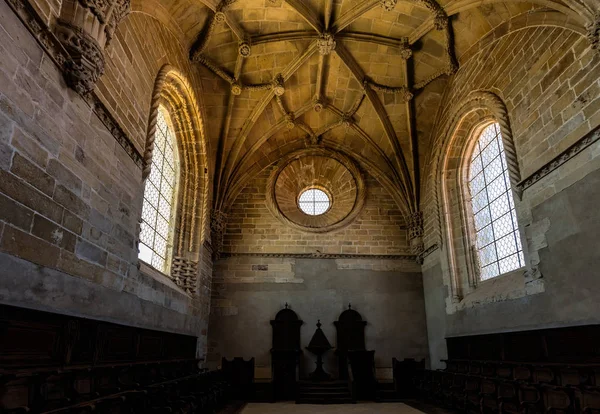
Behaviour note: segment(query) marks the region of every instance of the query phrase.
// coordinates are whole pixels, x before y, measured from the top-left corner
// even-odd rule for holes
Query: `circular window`
[[[301,193],[298,199],[298,205],[301,211],[308,215],[315,216],[321,215],[327,212],[331,205],[331,201],[329,195],[320,189],[314,188],[310,188]]]

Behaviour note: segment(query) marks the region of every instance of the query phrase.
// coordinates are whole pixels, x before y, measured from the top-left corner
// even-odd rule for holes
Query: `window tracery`
[[[139,258],[158,270],[168,274],[170,269],[172,240],[175,215],[174,209],[179,168],[177,148],[174,134],[168,120],[168,115],[164,107],[160,107],[158,112],[157,125],[150,173],[145,183],[142,213],[142,218],[139,249]]]
[[[475,145],[469,164],[468,181],[475,236],[475,249],[480,272],[480,280],[486,280],[520,268],[525,265],[513,196],[500,127],[497,123],[492,123],[483,129]]]

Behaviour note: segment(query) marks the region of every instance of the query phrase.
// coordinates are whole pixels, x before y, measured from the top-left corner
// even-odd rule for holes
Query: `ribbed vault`
[[[592,30],[598,0],[508,0],[410,0],[163,0],[132,0],[132,10],[155,14],[190,48],[190,58],[216,81],[206,87],[223,91],[223,100],[210,103],[212,108],[220,108],[206,122],[208,131],[218,142],[213,203],[214,210],[226,210],[250,179],[288,154],[303,148],[324,147],[336,149],[347,155],[388,189],[407,218],[419,211],[422,161],[431,151],[430,137],[447,78],[485,43],[491,42],[509,31],[532,25],[547,25],[565,27],[583,34]]]

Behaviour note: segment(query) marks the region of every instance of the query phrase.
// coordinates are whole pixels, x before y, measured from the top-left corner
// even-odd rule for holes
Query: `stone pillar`
[[[130,11],[130,0],[65,0],[62,5],[60,17],[55,28],[56,35],[69,54],[64,73],[67,84],[81,95],[85,95],[93,90],[97,81],[104,71],[105,60],[104,51],[110,42],[118,24]]]
[[[211,213],[211,220],[210,224],[211,230],[211,238],[213,253],[213,260],[217,260],[219,259],[223,244],[223,239],[226,227],[227,218],[227,214],[220,210],[213,210]]]
[[[424,249],[424,245],[423,236],[424,232],[423,223],[423,212],[416,212],[411,215],[410,220],[408,224],[408,229],[409,231],[408,236],[411,250],[413,254],[419,254],[423,253]]]

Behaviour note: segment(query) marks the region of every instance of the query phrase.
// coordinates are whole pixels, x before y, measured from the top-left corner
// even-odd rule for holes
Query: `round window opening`
[[[329,195],[320,189],[314,188],[309,188],[301,193],[298,199],[298,205],[301,211],[308,215],[315,216],[321,215],[327,212],[331,205],[331,200]]]

